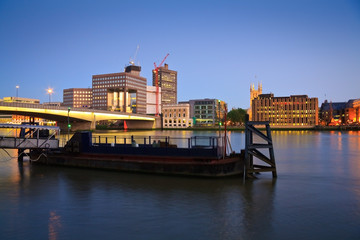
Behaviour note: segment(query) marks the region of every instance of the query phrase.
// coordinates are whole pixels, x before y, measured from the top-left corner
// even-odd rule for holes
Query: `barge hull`
[[[243,154],[236,154],[230,157],[223,159],[208,159],[194,158],[190,160],[183,158],[172,158],[170,161],[168,158],[160,157],[136,156],[120,156],[122,157],[104,154],[77,154],[73,155],[69,154],[48,154],[47,157],[43,156],[33,164],[40,164],[73,167],[88,168],[109,170],[135,172],[150,173],[172,175],[186,175],[204,177],[222,177],[238,175],[243,177],[244,171],[244,167]]]

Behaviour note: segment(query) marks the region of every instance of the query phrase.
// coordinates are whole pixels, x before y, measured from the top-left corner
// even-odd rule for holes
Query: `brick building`
[[[63,89],[63,106],[78,108],[91,108],[92,106],[92,88],[71,88],[67,89]]]
[[[327,100],[321,105],[319,113],[320,125],[330,126],[344,125],[359,124],[360,122],[360,99],[353,99],[346,102],[328,102]]]
[[[252,102],[252,121],[269,121],[272,126],[314,126],[318,124],[318,98],[310,98],[306,95],[292,95],[288,97],[276,97],[272,94],[261,94],[254,98]]]

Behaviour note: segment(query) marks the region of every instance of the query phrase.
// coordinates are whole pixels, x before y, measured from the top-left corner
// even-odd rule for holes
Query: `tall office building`
[[[63,92],[63,105],[68,107],[81,108],[91,108],[92,104],[92,88],[70,88],[68,89],[64,89]]]
[[[252,100],[252,121],[269,121],[271,126],[313,126],[318,124],[318,98],[310,98],[306,95],[292,95],[288,97],[274,97],[274,94],[261,94]]]
[[[130,65],[125,68],[125,72],[96,75],[92,75],[93,104],[93,108],[98,109],[131,113],[135,113],[146,114],[146,96],[147,82],[146,78],[140,76],[141,66]]]
[[[160,67],[158,71],[158,86],[161,87],[162,92],[161,101],[161,105],[173,104],[177,104],[177,71],[169,70],[168,68],[168,64],[165,64],[164,67]],[[156,86],[156,75],[154,70],[153,73],[153,86]]]

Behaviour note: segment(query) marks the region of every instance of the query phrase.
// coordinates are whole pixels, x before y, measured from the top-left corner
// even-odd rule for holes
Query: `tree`
[[[234,125],[238,125],[245,122],[245,120],[246,110],[245,110],[241,108],[236,108],[238,109],[232,109],[232,110],[228,112],[227,117]]]

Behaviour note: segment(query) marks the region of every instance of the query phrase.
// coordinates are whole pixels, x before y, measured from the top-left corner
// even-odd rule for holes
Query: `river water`
[[[271,173],[261,173],[256,180],[244,180],[240,178],[218,179],[209,179],[114,172],[108,171],[58,167],[38,166],[25,162],[21,165],[1,150],[0,155],[0,239],[173,239],[360,239],[360,132],[273,131],[273,136],[278,178],[273,180]],[[193,134],[208,135],[216,135],[217,132],[166,131],[162,132],[137,132],[131,133],[109,132],[105,135],[163,135],[187,137]],[[237,151],[244,147],[244,132],[229,132],[233,149]],[[16,151],[8,151],[14,156]]]

